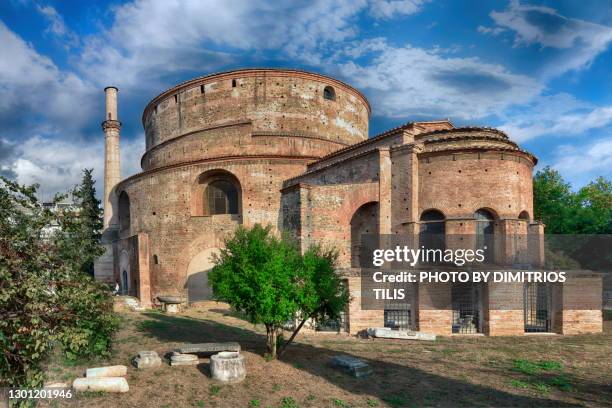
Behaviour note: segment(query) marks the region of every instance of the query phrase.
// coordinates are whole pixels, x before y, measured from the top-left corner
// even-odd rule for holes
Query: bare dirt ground
[[[83,393],[70,400],[52,402],[50,406],[109,407],[282,407],[471,407],[478,406],[501,407],[515,406],[526,407],[612,406],[612,321],[605,322],[605,333],[598,335],[563,336],[487,337],[443,337],[434,342],[360,339],[344,335],[312,333],[298,336],[297,343],[291,346],[281,361],[264,360],[264,331],[231,313],[225,305],[213,303],[206,307],[189,310],[173,317],[156,312],[135,313],[125,312],[121,330],[117,334],[112,357],[104,360],[72,363],[57,356],[48,368],[49,380],[70,382],[83,374],[85,368],[109,364],[126,364],[140,350],[155,350],[162,356],[180,344],[235,340],[241,344],[247,363],[247,379],[237,385],[224,385],[211,380],[208,370],[208,359],[201,359],[198,366],[171,367],[166,363],[156,369],[139,371],[130,366],[127,377],[131,390],[125,394]],[[338,354],[346,354],[366,360],[373,367],[373,375],[362,379],[355,379],[328,366],[330,358]]]

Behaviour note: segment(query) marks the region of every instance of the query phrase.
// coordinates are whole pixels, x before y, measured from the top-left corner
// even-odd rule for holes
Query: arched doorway
[[[122,295],[129,295],[131,287],[130,282],[131,275],[130,266],[130,260],[129,253],[124,249],[120,254],[119,260],[120,282],[120,291]]]
[[[219,248],[209,248],[200,252],[193,257],[188,265],[186,281],[184,286],[187,290],[187,294],[189,303],[205,301],[213,299],[212,290],[208,285],[208,273],[214,266],[212,259],[214,255],[219,253]]]
[[[122,289],[122,293],[123,295],[127,295],[129,291],[129,279],[128,274],[126,270],[123,270],[122,273],[121,285]]]

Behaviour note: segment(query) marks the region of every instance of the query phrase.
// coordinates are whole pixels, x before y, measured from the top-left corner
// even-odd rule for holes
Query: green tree
[[[573,192],[570,184],[565,181],[559,172],[549,167],[537,171],[533,181],[534,195],[534,205],[535,219],[541,220],[546,226],[545,233],[550,234],[612,234],[612,182],[601,176],[577,192]]]
[[[324,251],[320,246],[312,246],[303,254],[301,269],[302,284],[300,292],[300,310],[301,320],[287,342],[282,345],[279,356],[283,355],[286,349],[292,342],[307,320],[322,321],[328,319],[334,320],[339,318],[350,300],[348,290],[335,270],[337,258],[337,252],[333,250]]]
[[[603,177],[598,177],[597,179],[580,189],[577,194],[577,199],[580,204],[579,221],[576,232],[586,234],[612,234],[612,182]]]
[[[317,247],[310,248],[302,257],[298,246],[287,236],[278,238],[271,234],[270,227],[255,226],[251,229],[239,227],[233,236],[226,241],[225,247],[215,259],[215,266],[209,274],[209,282],[212,287],[215,298],[228,303],[237,310],[244,312],[252,323],[265,325],[267,336],[267,352],[274,359],[277,355],[277,337],[283,326],[298,315],[303,316],[302,321],[291,337],[290,342],[308,318],[337,317],[348,301],[348,296],[333,268],[335,257],[333,252],[324,253]]]
[[[74,219],[72,224],[60,223],[60,229],[54,234],[49,234],[49,227],[54,224],[58,216],[40,204],[36,198],[36,186],[23,186],[4,178],[0,178],[0,386],[37,388],[43,384],[44,377],[41,367],[54,342],[58,342],[68,357],[108,354],[111,336],[118,324],[112,310],[112,299],[107,288],[96,282],[81,270],[82,258],[75,249],[68,252],[67,248],[78,248],[80,236],[72,227],[80,223],[78,210],[60,216]]]
[[[298,281],[296,272],[300,265],[299,249],[287,240],[279,239],[270,234],[270,228],[256,225],[252,229],[238,228],[233,237],[225,241],[225,247],[215,259],[215,265],[208,276],[215,298],[228,303],[237,310],[244,312],[253,324],[265,324],[267,336],[267,351],[272,358],[276,358],[277,334],[284,324],[293,317],[299,308],[298,297]]]
[[[100,244],[103,225],[103,214],[100,200],[96,198],[95,181],[92,175],[93,169],[84,169],[81,185],[76,187],[73,192],[79,212],[78,216],[79,224],[76,232],[80,243],[81,255],[80,259],[81,263],[81,270],[93,276],[94,260],[103,254],[104,250]]]
[[[61,209],[56,215],[61,227],[60,232],[55,238],[62,257],[72,263],[72,268],[86,273],[93,277],[93,267],[95,259],[104,254],[104,249],[100,243],[103,224],[100,202],[96,197],[92,169],[84,169],[82,183],[73,189],[74,207]]]
[[[559,172],[548,166],[543,169],[538,171],[534,177],[533,181],[534,201],[534,218],[543,222],[546,226],[546,233],[551,234],[567,234],[572,233],[572,226],[574,223],[578,206],[578,202],[571,190],[570,184],[565,181]]]

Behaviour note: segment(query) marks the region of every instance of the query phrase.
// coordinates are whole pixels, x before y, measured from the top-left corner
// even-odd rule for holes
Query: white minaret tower
[[[105,151],[104,174],[104,229],[115,227],[118,223],[117,218],[113,212],[117,205],[116,195],[114,189],[120,181],[120,132],[121,124],[118,120],[117,111],[117,100],[118,88],[111,86],[104,88],[105,94],[105,121],[101,124],[105,134]]]

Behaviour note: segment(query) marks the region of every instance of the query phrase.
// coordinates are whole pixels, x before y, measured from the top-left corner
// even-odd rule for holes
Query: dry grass
[[[248,375],[244,382],[234,385],[217,384],[209,378],[207,358],[198,366],[172,367],[166,365],[150,371],[129,369],[127,378],[131,389],[128,394],[81,394],[72,401],[55,401],[54,406],[101,407],[285,407],[361,407],[538,406],[611,406],[612,350],[612,322],[606,322],[606,333],[602,335],[503,337],[446,337],[432,343],[392,340],[370,340],[330,334],[301,334],[282,360],[268,362],[262,357],[264,344],[263,331],[234,315],[221,305],[215,303],[209,307],[189,311],[173,317],[154,312],[139,314],[126,312],[122,330],[118,333],[113,354],[109,360],[70,364],[58,357],[49,367],[49,376],[54,380],[71,381],[88,367],[104,364],[126,364],[140,350],[155,350],[162,356],[179,344],[187,342],[239,341],[247,361]],[[355,379],[328,367],[329,359],[340,352],[368,360],[375,373],[366,379]]]

